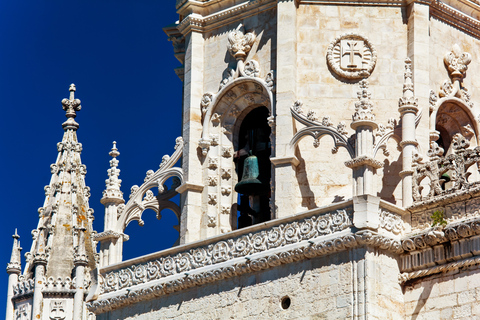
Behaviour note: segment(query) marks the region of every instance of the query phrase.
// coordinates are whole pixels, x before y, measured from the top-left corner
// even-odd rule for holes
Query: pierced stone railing
[[[421,163],[419,159],[414,159],[413,190],[414,205],[428,204],[452,197],[468,193],[480,188],[480,182],[478,178],[480,174],[478,166],[480,162],[480,146],[473,149],[468,149],[469,143],[467,139],[460,134],[456,134],[452,142],[454,151],[455,152],[442,158],[443,150],[433,141],[428,155],[433,159],[429,162]]]

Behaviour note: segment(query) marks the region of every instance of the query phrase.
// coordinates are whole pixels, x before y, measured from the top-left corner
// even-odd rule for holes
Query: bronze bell
[[[235,185],[235,191],[241,194],[246,195],[257,195],[262,194],[265,188],[262,184],[260,180],[257,179],[259,175],[259,168],[257,156],[251,155],[244,160],[244,165],[243,169],[242,180]]]

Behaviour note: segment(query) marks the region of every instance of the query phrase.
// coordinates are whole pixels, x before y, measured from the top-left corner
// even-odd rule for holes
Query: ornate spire
[[[62,125],[65,130],[71,129],[72,130],[78,130],[79,124],[75,120],[76,115],[76,111],[82,110],[80,105],[81,101],[79,99],[75,99],[74,95],[76,90],[76,86],[72,83],[69,88],[70,94],[69,99],[63,99],[62,102],[63,110],[65,110],[67,119]]]
[[[75,85],[71,84],[70,89],[70,98],[62,100],[63,108],[66,112],[67,121],[63,124],[64,132],[62,141],[57,144],[58,155],[56,162],[50,166],[52,176],[49,184],[45,188],[45,202],[39,210],[40,215],[37,229],[33,230],[34,238],[31,251],[27,255],[33,259],[27,260],[25,274],[29,273],[35,264],[46,264],[46,277],[60,278],[64,279],[71,276],[74,265],[74,258],[73,253],[75,246],[78,246],[77,236],[78,228],[86,228],[88,234],[93,232],[92,222],[93,218],[93,209],[89,208],[90,188],[85,184],[86,167],[81,160],[82,144],[78,142],[77,134],[78,124],[75,120],[76,112],[80,110],[80,100],[75,98]],[[95,269],[95,245],[90,236],[85,236],[83,246],[86,252],[90,269]]]
[[[17,233],[17,229],[15,229],[15,234],[12,236],[14,240],[13,245],[11,257],[10,261],[7,265],[7,273],[15,273],[20,274],[21,270],[21,260],[20,253],[22,249],[20,246],[19,236]]]
[[[116,142],[114,140],[113,146],[109,154],[113,159],[110,162],[110,169],[107,170],[109,178],[105,180],[106,184],[106,190],[103,191],[103,196],[101,200],[102,204],[113,201],[119,203],[124,203],[123,194],[120,189],[122,180],[119,178],[120,170],[118,167],[119,161],[115,158],[121,155],[116,146]]]

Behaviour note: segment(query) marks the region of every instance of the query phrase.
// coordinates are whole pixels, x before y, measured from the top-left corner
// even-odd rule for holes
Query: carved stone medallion
[[[371,44],[367,38],[361,35],[352,33],[347,33],[341,35],[331,42],[327,51],[327,63],[331,70],[340,77],[352,80],[365,78],[369,77],[374,68],[376,63],[377,55],[375,47]]]

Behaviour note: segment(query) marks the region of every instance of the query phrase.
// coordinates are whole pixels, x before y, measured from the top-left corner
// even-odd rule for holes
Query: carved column
[[[411,61],[408,57],[405,61],[405,67],[403,91],[403,97],[399,99],[399,111],[401,116],[402,126],[402,140],[400,144],[402,148],[402,171],[399,173],[402,178],[402,194],[403,206],[406,207],[410,206],[413,202],[412,191],[413,184],[412,177],[413,173],[412,164],[412,156],[418,144],[416,140],[416,127],[415,122],[418,109],[418,101],[414,94],[414,88],[412,79],[413,75],[411,67]]]
[[[21,273],[21,265],[20,252],[22,249],[20,246],[19,237],[16,229],[14,236],[13,234],[14,241],[10,263],[7,264],[8,283],[7,298],[6,316],[5,320],[13,320],[14,314],[14,306],[12,301],[13,293],[13,288],[18,282],[18,278]]]
[[[290,153],[289,143],[291,138],[294,134],[294,127],[292,121],[290,110],[292,103],[296,101],[296,87],[297,35],[296,25],[297,18],[295,1],[278,1],[277,8],[277,41],[276,56],[277,60],[276,87],[276,105],[275,156],[270,159],[275,168],[274,182],[275,181],[274,191],[276,195],[275,202],[276,211],[275,218],[279,218],[284,217],[296,212],[297,196],[298,188],[295,173],[295,167],[299,162],[295,155]]]
[[[354,196],[369,194],[374,195],[374,183],[373,179],[375,171],[383,165],[373,158],[373,145],[374,141],[373,130],[378,127],[375,121],[375,116],[372,112],[372,104],[370,101],[371,94],[368,90],[368,83],[365,79],[360,82],[360,91],[357,93],[359,101],[355,105],[356,110],[353,116],[353,121],[350,127],[356,131],[355,142],[355,158],[345,163],[346,166],[353,169],[354,188],[353,193]]]
[[[373,106],[370,100],[371,93],[368,90],[368,83],[365,79],[360,82],[360,90],[357,94],[359,100],[355,105],[355,111],[351,128],[356,131],[355,140],[355,158],[349,161],[345,162],[345,165],[353,170],[353,178],[354,182],[353,186],[354,216],[354,225],[358,228],[367,228],[376,229],[379,225],[379,218],[378,214],[379,198],[374,195],[374,175],[377,169],[383,166],[381,163],[373,158],[373,149],[374,141],[373,130],[378,127],[375,121],[375,116],[372,111]]]
[[[105,207],[104,231],[95,237],[97,241],[100,241],[100,267],[101,267],[122,261],[123,241],[123,234],[116,229],[118,207],[124,203],[123,194],[120,189],[122,180],[119,177],[120,171],[117,167],[119,162],[116,158],[120,155],[116,147],[116,143],[114,140],[113,146],[109,155],[113,158],[110,162],[110,168],[107,172],[109,177],[106,181],[106,190],[104,190],[102,199],[100,201]]]

